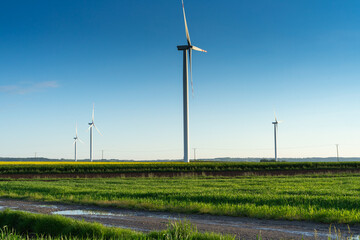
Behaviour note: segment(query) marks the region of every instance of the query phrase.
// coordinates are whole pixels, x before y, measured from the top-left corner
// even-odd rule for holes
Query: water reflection
[[[91,215],[104,216],[127,216],[123,214],[116,214],[108,212],[103,211],[85,210],[64,210],[62,211],[56,211],[51,214],[53,214],[57,215],[72,216],[87,216]]]

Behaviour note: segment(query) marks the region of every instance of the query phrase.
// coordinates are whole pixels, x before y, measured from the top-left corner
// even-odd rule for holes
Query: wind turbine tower
[[[277,138],[278,128],[278,124],[282,122],[283,121],[278,121],[276,116],[274,112],[275,120],[275,121],[271,123],[274,125],[274,142],[275,156],[275,160],[277,163]]]
[[[102,137],[102,134],[101,133],[95,125],[94,120],[94,103],[93,105],[92,118],[92,122],[87,124],[89,124],[89,126],[88,130],[90,130],[90,160],[92,163],[93,159],[93,128],[95,128]]]
[[[73,142],[74,146],[74,160],[77,161],[77,141],[83,142],[80,140],[82,139],[79,139],[77,131],[77,123],[76,126],[76,134],[74,138],[74,144]]]
[[[183,51],[183,113],[184,147],[184,162],[189,162],[189,113],[188,92],[189,92],[188,87],[188,62],[187,55],[189,56],[189,60],[191,80],[191,86],[193,90],[192,77],[192,62],[191,64],[192,58],[192,50],[204,52],[206,52],[206,51],[195,46],[191,45],[191,43],[186,19],[184,5],[183,1],[182,0],[182,5],[184,20],[186,35],[188,45],[183,45],[177,46],[178,51]]]

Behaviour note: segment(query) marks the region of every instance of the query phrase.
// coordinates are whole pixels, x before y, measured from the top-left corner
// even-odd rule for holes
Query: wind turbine
[[[74,144],[73,142],[74,146],[74,158],[76,162],[77,160],[77,141],[80,141],[82,144],[83,142],[78,136],[77,127],[77,123],[76,125],[76,134],[74,138]]]
[[[275,153],[275,160],[277,163],[277,137],[278,127],[278,123],[280,123],[283,121],[278,121],[276,115],[274,111],[274,113],[275,121],[271,123],[274,124],[274,137]]]
[[[190,39],[190,37],[187,25],[183,0],[182,0],[182,4],[184,20],[186,35],[188,45],[183,45],[177,46],[178,51],[183,51],[183,113],[184,135],[184,162],[189,162],[189,118],[188,89],[188,63],[187,54],[189,57],[190,72],[191,78],[191,84],[192,90],[193,92],[192,73],[192,65],[191,60],[192,62],[192,50],[204,52],[206,52],[206,51],[197,47],[192,45]]]
[[[87,124],[89,124],[89,126],[88,130],[90,130],[90,161],[93,161],[93,130],[94,126],[95,128],[102,137],[102,135],[100,131],[99,131],[95,125],[94,120],[94,103],[93,105],[92,118],[92,122]]]

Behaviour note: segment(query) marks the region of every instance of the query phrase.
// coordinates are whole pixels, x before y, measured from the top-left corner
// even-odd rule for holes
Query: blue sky
[[[94,158],[101,158],[101,149],[105,158],[134,159],[182,159],[182,53],[177,51],[176,46],[186,44],[186,40],[180,0],[64,1],[14,1],[3,3],[0,9],[0,157],[32,157],[36,151],[38,156],[57,158],[73,158],[74,123],[78,122],[79,136],[85,143],[78,146],[80,158],[89,158],[89,135],[86,124],[91,121],[92,104],[95,103],[95,123],[103,134],[94,136]],[[360,156],[360,93],[360,44],[360,1],[299,0],[293,1],[244,1],[184,0],[192,44],[207,50],[206,54],[195,52],[193,58],[193,75],[195,96],[190,99],[190,148],[197,148],[197,157],[273,157],[273,110],[283,122],[279,126],[279,157],[326,157],[336,155],[335,144],[340,144],[340,156]]]

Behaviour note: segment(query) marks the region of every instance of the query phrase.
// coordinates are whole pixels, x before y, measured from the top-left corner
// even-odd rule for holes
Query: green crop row
[[[120,173],[143,173],[180,172],[212,172],[235,171],[249,172],[270,171],[299,171],[304,170],[308,171],[315,170],[360,170],[360,162],[317,162],[295,163],[285,162],[273,163],[255,163],[233,162],[202,162],[184,163],[180,162],[160,163],[130,163],[94,164],[90,163],[86,164],[68,164],[64,163],[50,164],[17,164],[15,162],[12,164],[0,164],[0,174],[76,174],[87,174]]]
[[[0,197],[29,199],[35,200],[97,205],[123,208],[178,212],[251,217],[273,219],[304,220],[331,223],[360,223],[360,174],[344,175],[329,174],[325,175],[270,176],[225,177],[217,178],[212,177],[186,178],[148,178],[86,179],[54,179],[54,181],[30,180],[0,181]]]
[[[109,240],[121,239],[126,240],[181,240],[185,239],[194,240],[234,240],[234,236],[211,233],[202,233],[198,232],[197,228],[188,222],[176,222],[170,223],[167,230],[158,232],[144,233],[136,232],[131,230],[111,227],[106,227],[101,224],[75,220],[61,216],[37,214],[8,210],[8,209],[0,213],[0,239],[13,240],[29,240],[27,239],[41,240]]]

